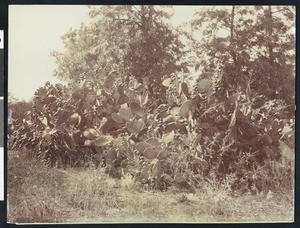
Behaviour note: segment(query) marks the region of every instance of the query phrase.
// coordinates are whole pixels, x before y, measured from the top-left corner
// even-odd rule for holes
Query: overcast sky
[[[45,5],[9,5],[9,49],[8,84],[8,90],[16,97],[20,99],[29,100],[37,89],[42,86],[48,81],[55,83],[60,81],[51,75],[55,67],[54,58],[50,57],[50,51],[63,51],[63,45],[60,37],[69,30],[70,27],[78,29],[81,23],[87,24],[91,21],[88,15],[88,7],[75,5],[71,6]],[[173,20],[175,27],[183,23],[189,21],[192,17],[195,10],[195,6],[176,6]]]

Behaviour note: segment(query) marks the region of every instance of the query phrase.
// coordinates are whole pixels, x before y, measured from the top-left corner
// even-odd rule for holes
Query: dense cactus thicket
[[[113,178],[120,178],[124,175],[130,175],[140,184],[163,190],[171,186],[176,186],[188,189],[201,188],[203,183],[209,182],[228,186],[230,191],[258,193],[283,187],[291,188],[293,184],[294,132],[294,123],[290,120],[294,117],[293,87],[288,94],[283,94],[287,88],[277,83],[281,70],[293,67],[293,63],[286,60],[289,64],[277,63],[285,58],[277,47],[285,46],[287,41],[276,36],[279,44],[260,42],[253,37],[252,43],[243,43],[248,30],[255,28],[260,31],[259,36],[264,33],[274,36],[266,27],[267,23],[282,26],[277,30],[285,34],[284,25],[276,19],[263,20],[263,16],[268,16],[271,8],[259,8],[259,23],[250,25],[253,21],[244,26],[240,26],[243,17],[256,11],[246,11],[239,7],[226,10],[207,11],[191,25],[202,25],[205,15],[221,23],[222,17],[226,17],[231,33],[216,44],[218,38],[212,35],[211,28],[218,28],[218,23],[212,25],[203,34],[212,38],[205,45],[190,39],[197,47],[195,65],[200,64],[203,69],[194,81],[188,80],[190,75],[187,66],[193,62],[183,62],[185,51],[181,50],[182,46],[175,32],[161,20],[166,14],[150,6],[134,7],[120,6],[117,14],[112,14],[114,7],[105,7],[100,10],[91,9],[93,18],[102,15],[104,19],[75,31],[71,31],[63,38],[67,48],[67,53],[54,53],[58,62],[56,74],[61,78],[70,79],[68,86],[47,84],[36,91],[28,115],[13,119],[11,126],[10,147],[28,151],[32,156],[36,156],[46,165],[62,168],[73,167],[85,167],[90,165],[103,166]],[[267,45],[265,57],[248,52],[247,45],[251,45],[263,51]],[[106,42],[110,36],[115,44],[111,46]],[[286,79],[291,83],[289,72],[285,70]],[[110,31],[107,26],[113,23],[115,30]],[[267,72],[267,66],[274,66],[272,72]],[[125,44],[121,38],[131,37]],[[259,59],[265,59],[260,62],[261,70],[257,66]],[[111,49],[118,47],[118,53]],[[164,51],[160,49],[168,43]],[[98,40],[101,34],[104,39]]]
[[[180,83],[177,78],[166,78],[163,83],[167,91],[167,103],[157,104],[148,100],[148,92],[144,85],[137,83],[132,87],[122,84],[106,83],[117,79],[117,73],[109,74],[103,84],[96,91],[85,84],[71,93],[64,86],[47,84],[36,92],[31,112],[22,120],[15,119],[12,125],[14,129],[11,138],[12,142],[11,147],[27,148],[31,154],[40,158],[45,164],[62,168],[70,166],[84,166],[92,162],[97,165],[105,166],[111,176],[118,178],[125,174],[129,174],[144,184],[149,184],[154,187],[162,189],[173,184],[188,187],[196,187],[204,181],[214,180],[223,181],[230,181],[231,187],[236,188],[246,187],[252,189],[263,190],[266,184],[274,188],[281,184],[285,184],[292,171],[292,161],[289,146],[293,146],[293,129],[289,132],[282,132],[285,125],[284,121],[279,117],[283,115],[285,109],[284,102],[276,100],[270,100],[262,102],[263,96],[250,99],[240,91],[218,99],[218,93],[209,79],[202,79],[198,81],[194,92],[189,91],[186,83]],[[276,176],[273,169],[281,174]],[[264,167],[266,174],[260,171]]]

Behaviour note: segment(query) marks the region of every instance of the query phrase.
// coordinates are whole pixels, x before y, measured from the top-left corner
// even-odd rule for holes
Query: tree
[[[166,91],[164,86],[161,85],[163,78],[170,75],[185,69],[185,65],[181,59],[184,54],[183,50],[183,45],[180,41],[176,32],[166,22],[170,15],[157,6],[105,6],[98,8],[91,8],[90,15],[94,20],[90,25],[86,26],[82,25],[77,31],[72,29],[62,37],[66,48],[64,53],[54,52],[53,55],[56,59],[58,66],[54,74],[61,79],[68,79],[74,84],[86,79],[91,80],[94,84],[105,79],[109,72],[116,71],[120,79],[128,85],[133,77],[140,83],[144,84],[148,87],[150,98],[163,99]]]
[[[26,117],[28,113],[31,109],[32,103],[32,101],[29,101],[27,102],[23,100],[20,100],[13,95],[13,94],[9,92],[8,94],[8,98],[9,108],[13,111],[12,116],[13,119],[18,119],[22,120],[22,119],[26,118]]]
[[[206,9],[196,14],[192,24],[194,30],[201,30],[203,33],[203,42],[196,41],[196,46],[201,48],[198,55],[201,60],[199,65],[204,65],[204,73],[213,74],[218,65],[223,72],[223,77],[227,91],[241,89],[253,94],[263,94],[269,99],[284,99],[292,108],[294,105],[294,91],[293,89],[295,81],[294,71],[295,61],[295,45],[294,34],[290,32],[294,25],[294,9],[288,6],[259,6],[255,7],[243,6],[230,6],[232,7],[212,8]]]

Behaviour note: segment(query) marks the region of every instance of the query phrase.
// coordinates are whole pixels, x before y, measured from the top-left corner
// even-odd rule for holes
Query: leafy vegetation
[[[202,28],[205,44],[188,35],[190,44],[195,46],[194,66],[187,59],[186,49],[178,37],[184,34],[164,22],[168,16],[161,8],[154,6],[107,6],[100,9],[92,8],[90,14],[96,21],[77,30],[72,30],[62,37],[67,51],[63,53],[53,53],[57,60],[56,76],[70,81],[68,86],[47,84],[36,91],[29,114],[14,120],[10,147],[14,149],[28,149],[30,155],[36,157],[46,165],[59,168],[96,166],[104,167],[109,176],[120,179],[129,176],[143,187],[165,190],[176,186],[193,192],[208,183],[227,187],[231,194],[242,194],[249,192],[253,194],[273,192],[279,189],[293,190],[294,125],[286,121],[294,117],[294,92],[291,86],[294,82],[294,53],[293,36],[287,33],[294,19],[290,7],[237,7],[200,11],[191,23],[195,30]],[[190,67],[203,68],[196,81],[189,80]],[[225,37],[218,37],[218,32],[224,28],[230,31]],[[275,18],[275,10],[280,10],[281,16]],[[262,54],[258,54],[252,50],[259,50]],[[250,16],[258,20],[246,19]]]

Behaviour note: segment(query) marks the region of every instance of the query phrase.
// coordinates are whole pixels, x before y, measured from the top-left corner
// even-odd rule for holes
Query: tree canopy
[[[205,8],[201,11],[197,12],[191,24],[194,30],[202,31],[202,36],[200,41],[195,37],[194,44],[198,60],[197,66],[204,66],[202,72],[212,74],[217,66],[222,69],[225,83],[228,90],[236,90],[237,88],[265,95],[270,99],[284,99],[294,110],[294,91],[293,89],[295,81],[295,34],[292,28],[294,28],[294,12],[293,7],[289,6],[233,6],[229,7],[217,7]]]
[[[58,66],[54,74],[61,79],[67,79],[74,83],[87,79],[93,82],[98,82],[105,79],[109,72],[114,71],[118,72],[119,77],[129,84],[131,78],[135,78],[138,82],[147,85],[151,97],[162,98],[166,88],[160,85],[164,77],[177,73],[185,69],[186,65],[182,60],[184,46],[178,37],[178,33],[171,26],[167,24],[167,20],[171,15],[165,11],[161,7],[151,6],[104,6],[99,8],[91,7],[90,15],[94,20],[91,24],[86,26],[82,25],[79,29],[75,30],[72,29],[62,37],[66,50],[64,53],[52,52],[55,58]]]

